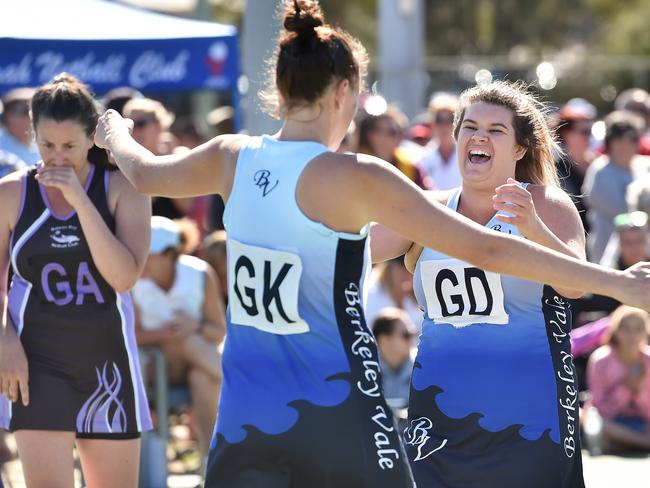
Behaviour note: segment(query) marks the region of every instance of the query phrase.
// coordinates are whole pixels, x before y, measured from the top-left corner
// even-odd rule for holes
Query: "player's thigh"
[[[74,483],[74,474],[73,451],[75,436],[75,432],[35,430],[18,430],[14,433],[27,487],[33,488],[56,488],[60,487],[71,488]]]
[[[77,443],[83,472],[88,488],[112,488],[116,487],[135,488],[138,482],[140,451],[140,438],[130,439],[103,439],[77,438]]]

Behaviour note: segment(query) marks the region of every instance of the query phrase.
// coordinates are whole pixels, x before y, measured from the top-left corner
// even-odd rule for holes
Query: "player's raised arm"
[[[219,136],[185,153],[160,156],[155,155],[131,138],[130,129],[132,122],[113,110],[108,110],[99,119],[95,136],[96,144],[109,150],[116,164],[138,191],[151,195],[158,195],[170,197],[187,197],[217,193],[227,198],[232,179],[240,145],[248,137],[239,135],[225,135]]]
[[[650,309],[650,266],[646,263],[624,271],[617,271],[581,261],[526,240],[493,232],[461,216],[445,207],[419,189],[398,171],[379,160],[359,154],[359,186],[364,188],[364,192],[356,193],[363,196],[366,206],[363,213],[368,220],[378,222],[424,246],[458,258],[490,271],[517,276],[530,280],[576,290],[589,291],[614,297],[626,303],[646,309]]]

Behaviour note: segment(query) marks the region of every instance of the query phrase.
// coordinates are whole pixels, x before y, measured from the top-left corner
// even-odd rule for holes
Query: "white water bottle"
[[[585,437],[587,442],[587,447],[590,455],[595,456],[602,454],[602,437],[603,421],[597,409],[593,406],[589,406],[586,411],[585,417],[584,428]]]

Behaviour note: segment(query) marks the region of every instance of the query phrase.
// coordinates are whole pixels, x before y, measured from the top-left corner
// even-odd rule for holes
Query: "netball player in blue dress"
[[[622,286],[624,298],[650,305],[645,267],[626,274],[584,264],[534,244],[488,230],[459,216],[431,199],[386,162],[368,156],[335,153],[355,113],[365,65],[365,53],[360,43],[341,31],[325,24],[317,2],[301,0],[288,2],[276,60],[275,80],[284,126],[275,136],[250,137],[242,135],[222,135],[183,155],[157,157],[138,145],[128,133],[129,122],[111,110],[99,119],[96,143],[109,148],[121,170],[141,192],[171,196],[183,196],[219,193],[226,200],[225,223],[228,234],[228,333],[223,354],[223,384],[218,418],[207,469],[206,487],[410,487],[415,486],[389,409],[383,398],[376,346],[364,320],[363,299],[369,267],[368,222],[378,221],[419,242],[487,268],[573,288],[592,287],[614,294],[614,283],[601,284],[607,276]],[[541,266],[527,265],[535,259]],[[481,241],[484,247],[469,245]]]
[[[425,315],[412,382],[409,406],[409,426],[405,433],[405,442],[418,486],[496,488],[536,487],[583,488],[578,416],[577,386],[570,348],[571,312],[567,299],[580,296],[575,290],[547,286],[485,270],[432,249],[414,246],[407,256],[407,263],[415,263],[414,290]],[[455,128],[459,151],[459,168],[463,179],[461,188],[435,196],[450,209],[496,231],[522,237],[568,255],[585,260],[584,227],[570,198],[559,188],[553,160],[554,140],[545,122],[543,107],[522,86],[503,81],[468,89],[462,95]],[[534,268],[540,264],[532,260],[529,265]]]
[[[106,152],[93,147],[93,135],[98,116],[94,100],[86,86],[67,74],[38,89],[31,102],[33,127],[42,160],[36,168],[9,175],[0,181],[0,305],[9,307],[0,342],[0,423],[14,432],[28,487],[73,487],[73,444],[78,448],[86,482],[92,487],[133,487],[137,486],[140,432],[152,426],[140,373],[129,290],[141,272],[148,251],[150,202],[137,192],[119,171],[110,171]],[[11,264],[14,275],[8,295],[6,288],[7,268]]]

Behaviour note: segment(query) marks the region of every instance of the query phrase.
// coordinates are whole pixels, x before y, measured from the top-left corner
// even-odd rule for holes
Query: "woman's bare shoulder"
[[[23,187],[23,180],[30,169],[24,169],[9,174],[0,179],[0,200],[3,204],[0,208],[0,215],[3,221],[13,229],[17,221],[21,203]]]

